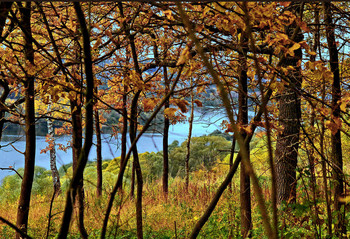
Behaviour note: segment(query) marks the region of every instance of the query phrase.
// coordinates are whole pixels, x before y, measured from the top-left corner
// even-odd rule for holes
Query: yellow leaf
[[[177,109],[173,108],[167,108],[164,110],[164,114],[167,118],[171,118],[174,117],[175,113],[176,113]]]
[[[289,50],[294,51],[300,48],[300,44],[298,43],[294,43],[294,45],[290,48],[289,49]]]
[[[289,55],[294,56],[294,51],[300,48],[301,47],[299,43],[295,43],[292,47],[288,49],[287,54],[291,54]]]
[[[205,14],[211,10],[212,9],[207,6],[204,8],[203,15],[207,15]]]
[[[172,11],[170,10],[165,10],[164,13],[166,17],[170,20],[174,20],[174,17],[172,15]]]
[[[346,111],[347,102],[342,102],[340,105],[341,112],[342,111]]]
[[[307,53],[313,56],[317,55],[316,54],[316,52],[310,51]]]
[[[176,65],[178,66],[183,64],[189,59],[190,55],[190,50],[189,46],[186,46],[184,50],[182,52],[180,56]]]
[[[346,196],[344,197],[339,197],[338,200],[339,202],[347,204],[350,202],[350,196]]]

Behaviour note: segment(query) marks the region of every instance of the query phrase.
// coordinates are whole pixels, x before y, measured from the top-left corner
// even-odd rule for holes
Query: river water
[[[3,136],[0,151],[0,168],[6,168],[10,166],[16,169],[24,167],[24,156],[21,152],[25,152],[25,138],[20,136]],[[221,121],[223,120],[223,114],[208,113],[204,115],[196,112],[193,127],[192,136],[196,137],[209,134],[215,130],[220,128]],[[139,153],[148,152],[157,152],[162,150],[162,135],[154,133],[145,133],[139,140],[137,144]],[[105,134],[102,137],[102,155],[103,159],[111,159],[120,156],[120,138],[116,138]],[[188,122],[182,122],[175,125],[171,125],[169,131],[169,145],[175,140],[177,140],[181,143],[187,139],[189,127]],[[45,153],[40,153],[42,149],[46,148],[47,144],[45,141],[45,137],[37,136],[36,145],[36,165],[50,169],[49,156],[49,152]],[[58,168],[65,164],[72,162],[72,149],[68,149],[67,151],[57,150],[57,166]],[[69,136],[55,138],[56,143],[59,144],[67,145],[72,138]],[[96,147],[94,146],[90,149],[89,160],[96,160]],[[0,183],[5,176],[13,174],[13,171],[0,170]]]

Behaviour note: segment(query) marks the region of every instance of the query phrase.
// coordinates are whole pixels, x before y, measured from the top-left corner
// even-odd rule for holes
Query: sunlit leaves
[[[190,52],[191,48],[190,45],[187,45],[183,51],[182,51],[180,56],[176,64],[178,66],[179,66],[187,62],[189,59],[191,55]]]
[[[177,110],[176,108],[166,108],[164,111],[164,115],[169,118],[170,118],[170,119],[175,117],[175,112],[176,114]]]
[[[338,118],[332,117],[332,120],[325,121],[327,122],[325,123],[327,127],[331,132],[333,135],[337,133],[339,130],[340,128],[341,130],[342,122],[340,118]]]

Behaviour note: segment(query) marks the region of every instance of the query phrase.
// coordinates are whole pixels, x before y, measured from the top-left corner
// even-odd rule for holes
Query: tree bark
[[[168,141],[169,131],[170,121],[168,117],[164,115],[164,121],[163,142],[163,174],[162,178],[163,188],[163,193],[166,197],[168,194],[168,188],[169,168],[169,162]],[[164,73],[165,94],[169,94],[169,82],[166,65],[163,67]],[[170,99],[166,100],[164,105],[164,109],[168,109],[169,107],[169,100]]]
[[[129,195],[131,199],[134,199],[135,189],[135,173],[136,175],[135,167],[135,163],[133,162],[131,170],[131,178],[130,193]],[[130,126],[131,128],[131,123]]]
[[[103,181],[102,174],[102,152],[101,133],[100,122],[99,118],[99,114],[98,109],[95,109],[95,124],[96,144],[96,150],[97,156],[96,163],[97,173],[97,177],[96,196],[98,197],[102,196],[102,179]]]
[[[325,146],[324,142],[325,136],[325,118],[326,117],[322,116],[321,120],[320,145],[320,153],[322,157],[321,165],[322,167],[322,173],[323,185],[325,196],[326,205],[327,213],[327,231],[328,235],[327,235],[330,239],[332,236],[332,221],[331,200],[329,194],[329,189],[328,185],[327,172],[326,161],[324,160],[325,156],[325,150],[324,146]],[[326,85],[325,80],[323,80],[322,89],[322,102],[325,102],[326,96]],[[324,103],[322,103],[323,108],[324,107]]]
[[[85,118],[86,122],[85,133],[85,141],[84,146],[79,156],[78,164],[76,170],[74,170],[73,177],[67,191],[66,204],[64,211],[63,217],[60,230],[57,238],[67,238],[70,223],[74,204],[79,188],[80,182],[82,181],[84,169],[88,160],[88,156],[90,149],[92,145],[93,133],[93,99],[94,83],[92,62],[89,33],[87,29],[85,18],[79,2],[73,2],[74,6],[79,22],[80,27],[83,37],[84,61],[86,77],[86,86],[85,99],[86,105]]]
[[[248,45],[248,39],[242,33],[241,40],[241,45],[243,50],[243,54],[239,52],[239,64],[240,62],[238,89],[238,103],[239,107],[238,118],[238,122],[242,127],[246,127],[248,124],[248,89],[247,66],[247,62],[245,54],[247,53]],[[246,168],[245,164],[241,164],[240,177],[240,194],[241,216],[241,234],[243,238],[251,237],[250,232],[252,228],[251,209],[251,199],[250,178]],[[245,138],[247,134],[243,128],[241,130],[241,135]],[[249,143],[246,147],[247,152],[249,158]]]
[[[132,150],[133,154],[133,170],[135,170],[137,181],[137,188],[136,209],[137,233],[137,237],[138,239],[142,239],[143,237],[142,213],[142,192],[143,184],[142,173],[139,161],[137,146],[136,143],[131,150]],[[136,139],[137,127],[137,105],[139,96],[141,92],[139,90],[135,95],[133,100],[132,102],[130,118],[130,140],[132,143]]]
[[[334,183],[334,209],[338,214],[338,220],[335,226],[335,232],[337,237],[341,238],[346,237],[345,210],[345,205],[341,203],[339,199],[344,195],[343,165],[342,154],[341,132],[340,127],[336,129],[336,131],[331,133],[331,140],[332,158],[333,168],[332,175]],[[336,120],[340,120],[340,113],[341,87],[341,81],[339,69],[338,49],[337,48],[335,36],[335,24],[332,18],[331,2],[324,2],[325,17],[326,29],[326,34],[329,52],[330,66],[331,70],[333,74],[332,93],[332,100],[331,104],[332,108],[332,120],[334,124]]]
[[[122,112],[123,122],[122,129],[121,148],[121,154],[120,169],[122,169],[123,164],[126,159],[127,149],[127,141],[128,123],[127,102],[127,90],[128,86],[126,85],[124,85],[123,100],[123,107]],[[120,177],[123,178],[124,176],[124,170],[120,170]],[[122,190],[122,184],[120,184],[120,188],[118,189]]]
[[[21,191],[17,213],[17,227],[27,234],[28,220],[32,186],[34,177],[36,144],[35,117],[35,103],[34,98],[35,94],[34,85],[35,79],[33,75],[27,73],[24,83],[25,91],[25,131],[26,139],[25,160],[25,164],[22,183],[21,186]],[[21,19],[20,23],[27,34],[23,34],[24,40],[24,50],[25,58],[29,63],[25,66],[29,68],[34,66],[34,51],[32,43],[31,20],[31,2],[24,2],[25,6],[20,8]],[[16,238],[21,238],[21,234],[16,232]]]
[[[82,130],[82,115],[81,103],[79,99],[80,95],[77,95],[76,99],[70,101],[71,112],[72,118],[72,138],[73,148],[72,146],[73,154],[73,173],[77,169],[79,162],[79,157],[81,153],[82,149],[82,139],[83,135]],[[87,234],[84,225],[84,201],[83,178],[83,174],[79,183],[77,199],[78,209],[78,218],[79,216],[78,225],[82,238],[86,238]]]
[[[139,161],[138,153],[137,148],[136,142],[131,148],[133,155],[133,166],[135,170],[136,174],[137,182],[137,189],[136,212],[137,236],[138,239],[143,239],[142,209],[142,200],[143,182],[142,173]],[[140,95],[142,91],[138,89],[134,96],[131,104],[130,121],[130,138],[131,142],[136,141],[137,127],[137,123],[138,117],[137,110],[138,100]],[[139,65],[137,51],[134,37],[136,36],[130,34],[130,30],[127,30],[124,20],[125,33],[129,41],[131,53],[135,69],[135,73],[136,72],[141,81],[143,81],[142,76],[142,72]],[[120,12],[121,16],[124,17],[123,7],[122,2],[119,2],[118,5]]]
[[[189,178],[190,170],[189,165],[190,155],[191,145],[192,131],[194,115],[194,99],[193,84],[193,80],[191,77],[190,81],[191,95],[191,109],[189,121],[189,132],[186,145],[186,150],[187,148],[185,163],[186,177],[185,181],[186,191],[188,191],[189,183]]]
[[[48,133],[49,136],[51,141],[50,144],[50,167],[52,175],[54,190],[54,194],[59,194],[61,190],[60,177],[57,169],[56,162],[56,152],[54,135],[55,135],[54,131],[53,120],[51,119],[47,119],[47,123]],[[49,114],[51,110],[51,103],[50,101],[48,108]]]
[[[73,173],[77,169],[79,162],[79,158],[82,150],[83,144],[82,114],[82,96],[77,93],[75,99],[70,99],[70,104],[72,120],[72,140],[73,148],[72,146],[73,154]],[[84,226],[84,199],[83,180],[83,176],[82,174],[77,191],[78,192],[77,196],[78,218],[78,227],[82,238],[87,238],[87,233]],[[80,85],[76,79],[72,82],[77,88]],[[76,54],[77,60],[81,57],[78,49]],[[79,69],[74,69],[77,71]]]
[[[296,172],[299,142],[299,138],[301,111],[300,97],[295,90],[301,87],[302,79],[300,66],[298,66],[298,62],[302,57],[302,51],[300,48],[294,51],[294,56],[287,55],[281,63],[282,68],[290,66],[295,69],[289,71],[289,75],[286,76],[292,84],[285,84],[285,88],[283,92],[279,97],[279,124],[282,129],[278,134],[275,154],[276,168],[277,203],[280,204],[283,202],[292,203],[296,202]],[[286,28],[286,33],[290,39],[297,26],[295,22]],[[300,2],[290,4],[290,10],[297,14],[300,10]],[[299,42],[304,38],[299,28],[294,42]]]
[[[320,222],[317,229],[317,223],[319,220],[319,218],[317,206],[317,180],[315,168],[317,162],[315,157],[314,156],[314,149],[315,148],[306,146],[308,150],[308,160],[310,171],[310,182],[312,193],[312,198],[314,209],[314,215],[313,215],[315,219],[313,223],[315,228],[315,234],[318,239],[320,237],[319,232],[321,232],[321,226]],[[317,50],[319,43],[319,10],[318,6],[316,6],[314,11],[315,15],[315,22],[314,22],[316,27],[313,44],[312,47],[313,52],[317,52]],[[311,133],[314,137],[315,133],[315,122],[316,124],[315,117],[316,117],[315,113],[315,109],[314,105],[311,104],[312,109],[310,121],[310,127]],[[312,55],[310,58],[310,62],[315,62],[316,60],[316,55]],[[312,145],[315,145],[315,137],[310,138]]]
[[[233,135],[232,138],[231,148],[230,153],[229,162],[230,170],[233,167],[235,151],[236,143],[235,135]],[[232,193],[232,182],[230,182],[228,186],[229,188],[230,193]]]

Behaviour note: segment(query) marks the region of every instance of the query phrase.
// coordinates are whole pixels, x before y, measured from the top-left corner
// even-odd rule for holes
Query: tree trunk
[[[80,153],[77,167],[74,171],[72,180],[67,191],[66,204],[64,211],[63,218],[58,236],[59,239],[67,237],[68,232],[72,214],[73,208],[77,194],[79,195],[80,187],[81,183],[83,179],[83,173],[87,162],[90,149],[92,145],[93,133],[93,101],[94,81],[91,52],[90,41],[90,37],[87,28],[85,19],[84,14],[79,3],[74,1],[74,7],[76,12],[80,27],[83,37],[84,61],[84,65],[86,78],[86,85],[85,100],[86,104],[85,109],[86,109],[85,114],[86,125],[85,130],[85,141],[83,149]],[[88,236],[81,233],[83,237]]]
[[[50,167],[52,175],[54,190],[54,194],[59,194],[61,190],[60,177],[57,169],[56,162],[56,152],[54,134],[55,134],[54,131],[53,120],[49,118],[47,121],[48,134],[50,138]],[[49,114],[51,110],[51,101],[48,107]]]
[[[238,102],[239,106],[238,119],[238,123],[243,127],[248,125],[248,93],[247,86],[248,82],[247,75],[247,62],[245,54],[247,53],[248,39],[242,34],[241,41],[241,45],[244,52],[239,54],[239,61],[240,67],[239,71],[238,94]],[[240,194],[241,216],[241,234],[243,238],[251,237],[250,232],[252,228],[251,211],[251,198],[250,179],[249,174],[245,171],[247,170],[245,164],[241,164],[240,177]],[[247,134],[244,129],[241,129],[241,135],[245,138]],[[246,148],[249,157],[249,143]]]
[[[137,146],[136,143],[132,149],[131,149],[133,153],[133,171],[135,170],[137,181],[137,188],[136,209],[137,233],[137,237],[138,239],[142,239],[143,237],[142,213],[142,194],[143,184],[142,173],[139,161]],[[135,95],[133,99],[131,107],[130,122],[130,141],[132,142],[136,139],[137,127],[137,117],[138,119],[137,110],[138,99],[141,92],[142,91],[138,91]]]
[[[133,162],[131,170],[131,180],[130,191],[130,195],[129,195],[131,199],[134,199],[135,189],[135,173],[136,175],[135,168],[135,163]]]
[[[83,145],[82,141],[83,136],[82,121],[82,96],[77,93],[75,99],[70,99],[70,104],[72,120],[72,140],[73,148],[72,146],[73,154],[73,173],[77,168],[79,163],[79,159],[82,149]],[[82,174],[77,191],[78,192],[77,196],[78,218],[78,226],[80,233],[83,238],[87,238],[87,233],[84,226],[84,199],[83,180],[83,176]],[[75,87],[79,87],[78,80],[74,79],[73,83]],[[79,50],[76,50],[76,56],[79,60],[81,57]],[[78,75],[79,69],[75,69]]]
[[[233,166],[233,162],[235,153],[235,149],[236,143],[235,135],[233,135],[232,138],[231,148],[230,153],[229,162],[230,170]],[[230,193],[232,193],[232,182],[230,182],[228,186],[229,188]]]
[[[334,182],[334,209],[338,214],[338,220],[335,226],[335,232],[337,237],[341,238],[346,235],[345,212],[345,205],[341,203],[339,199],[344,195],[343,168],[341,135],[340,126],[331,135],[331,141],[333,170],[332,175]],[[340,120],[340,113],[341,87],[341,82],[339,70],[339,66],[338,51],[336,43],[335,34],[335,24],[332,19],[331,4],[330,2],[324,2],[325,13],[326,33],[329,52],[330,63],[330,67],[333,74],[332,95],[332,122],[336,124],[336,120]]]
[[[31,74],[27,74],[24,84],[25,90],[25,131],[26,139],[25,160],[25,164],[22,183],[21,186],[21,191],[17,213],[17,227],[25,233],[27,233],[29,211],[30,205],[31,193],[34,175],[35,165],[36,140],[35,121],[35,103],[34,98],[35,94],[34,85],[35,78]],[[34,51],[32,43],[31,22],[31,2],[26,2],[24,7],[20,8],[21,18],[20,24],[22,24],[23,28],[26,32],[23,36],[25,41],[24,46],[24,52],[26,60],[29,62],[25,67],[29,68],[34,66]],[[18,233],[16,233],[16,238],[20,238],[22,236]]]
[[[71,114],[72,118],[72,142],[73,148],[72,146],[73,155],[72,153],[73,159],[73,172],[77,167],[78,163],[78,159],[82,148],[82,124],[81,107],[80,103],[77,98],[75,99],[70,101]]]
[[[107,226],[112,207],[113,207],[113,202],[115,198],[115,196],[117,192],[121,187],[123,178],[122,176],[126,168],[130,155],[130,151],[126,154],[125,160],[121,166],[116,183],[115,184],[109,198],[107,208],[105,212],[105,214],[103,224],[101,231],[101,238],[105,238]],[[136,140],[140,140],[139,139],[143,134],[150,126],[152,121],[156,116],[159,112],[163,106],[166,100],[169,99],[170,95],[174,92],[176,86],[181,76],[184,67],[183,64],[180,68],[178,73],[173,84],[169,93],[164,97],[145,124],[142,129],[142,130],[137,136]],[[131,144],[135,144],[138,142],[136,141]]]
[[[80,153],[81,155],[82,145],[82,121],[81,108],[81,104],[78,98],[70,101],[71,107],[72,123],[72,127],[73,155],[73,172],[77,169],[79,162],[78,162]],[[77,200],[78,206],[78,218],[79,216],[78,224],[80,233],[83,238],[87,237],[86,231],[84,227],[84,201],[83,178],[83,174],[79,183],[78,190]]]
[[[191,109],[189,121],[189,132],[186,147],[187,150],[186,155],[185,163],[186,177],[185,181],[186,191],[188,191],[189,183],[189,176],[190,172],[189,165],[191,145],[192,132],[194,115],[194,99],[193,84],[193,80],[191,77],[190,81],[191,95]]]
[[[323,115],[321,119],[320,145],[320,152],[322,159],[321,163],[322,169],[322,174],[323,184],[325,196],[326,205],[327,213],[327,231],[328,235],[327,235],[330,239],[332,236],[332,216],[330,199],[328,187],[327,170],[325,158],[324,140],[325,138],[325,119]],[[322,107],[324,107],[324,103],[326,98],[326,86],[325,80],[323,80],[322,89]]]
[[[102,179],[103,181],[102,174],[102,152],[101,133],[100,122],[99,118],[99,114],[98,109],[95,109],[95,124],[96,144],[96,150],[97,156],[96,163],[97,173],[97,177],[96,196],[98,197],[102,196]]]
[[[319,220],[318,210],[317,205],[317,180],[315,168],[317,160],[314,156],[314,146],[308,147],[306,144],[306,148],[308,149],[308,160],[310,171],[310,183],[312,191],[312,198],[314,209],[314,215],[313,215],[315,219],[313,223],[315,227],[315,234],[318,239],[320,237],[319,232],[321,233],[321,224],[319,223],[317,228],[317,223]],[[316,28],[314,38],[314,40],[312,48],[313,52],[317,52],[317,50],[319,43],[319,9],[316,5],[315,10],[315,23],[314,21]],[[314,137],[316,132],[315,129],[315,122],[316,124],[315,117],[316,117],[315,112],[315,108],[313,104],[309,104],[312,108],[310,123],[310,128],[312,136],[311,140],[311,144],[315,146],[316,137]],[[312,55],[310,58],[310,62],[315,62],[316,60],[316,55]]]
[[[127,105],[127,85],[124,85],[123,100],[123,105],[122,114],[123,120],[121,144],[121,154],[120,169],[122,169],[122,166],[125,160],[126,160],[127,148],[127,140],[128,124]],[[121,178],[123,178],[124,172],[124,170],[120,170],[120,174]],[[120,184],[120,190],[122,190],[122,184]]]
[[[169,131],[170,121],[168,117],[164,115],[164,121],[163,142],[163,175],[162,179],[163,187],[163,193],[166,197],[168,194],[168,187],[169,167],[169,162],[168,141]],[[164,73],[165,94],[168,94],[169,90],[169,82],[166,65],[163,67]],[[164,109],[168,109],[169,107],[169,100],[170,99],[166,100],[164,105]]]
[[[277,203],[280,204],[283,202],[292,203],[296,202],[296,172],[299,142],[299,136],[301,112],[300,98],[295,91],[295,88],[301,88],[302,79],[300,66],[298,66],[298,62],[302,57],[302,52],[300,48],[294,51],[294,56],[287,55],[281,63],[282,68],[290,66],[294,68],[294,70],[290,70],[288,75],[285,76],[290,82],[290,84],[285,84],[285,88],[283,92],[279,97],[279,124],[282,129],[278,134],[275,154],[276,168]],[[287,27],[286,32],[289,38],[291,37],[297,27],[296,23],[293,23]],[[300,2],[290,4],[290,10],[297,14],[300,10]],[[299,42],[304,38],[299,28],[294,42]]]
[[[135,169],[136,173],[137,181],[137,189],[136,212],[137,236],[138,239],[143,239],[142,209],[142,197],[143,183],[142,174],[139,162],[137,147],[136,142],[131,149],[133,153],[133,165]],[[137,121],[138,117],[137,110],[138,100],[140,95],[142,91],[138,90],[135,94],[131,104],[130,121],[130,139],[132,143],[136,140],[137,126]],[[143,81],[142,76],[142,72],[139,65],[138,60],[137,49],[135,43],[134,35],[130,35],[130,30],[125,30],[125,33],[129,40],[132,58],[134,63],[135,71],[142,82]],[[121,16],[124,17],[122,2],[119,2],[118,5],[120,12]],[[125,20],[122,25],[127,29]]]

